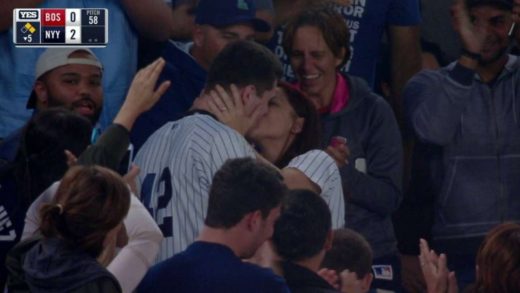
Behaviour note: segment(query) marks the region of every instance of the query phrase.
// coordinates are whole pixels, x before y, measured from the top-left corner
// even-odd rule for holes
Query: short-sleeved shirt
[[[326,202],[331,212],[332,222],[332,228],[335,229],[342,228],[345,223],[345,205],[341,177],[340,173],[335,161],[326,152],[319,150],[312,150],[294,158],[290,161],[287,167],[297,169],[306,175],[309,179],[320,187],[322,196]]]
[[[373,88],[374,84],[376,64],[379,56],[381,39],[386,26],[414,26],[420,23],[419,0],[353,0],[351,6],[337,6],[336,9],[344,18],[350,31],[351,55],[349,62],[342,69],[342,71],[362,78]],[[284,64],[284,77],[291,82],[295,78],[293,70],[290,67],[290,60],[285,54],[282,47],[283,27],[279,27],[274,33],[273,39],[268,45],[276,54]]]
[[[228,159],[247,157],[255,157],[254,151],[247,142],[239,133],[218,121],[209,114],[195,113],[174,122],[167,123],[150,137],[141,148],[136,157],[135,162],[141,168],[139,179],[142,200],[160,227],[165,238],[159,253],[158,260],[163,260],[183,250],[194,241],[203,225],[208,203],[209,191],[213,176]]]

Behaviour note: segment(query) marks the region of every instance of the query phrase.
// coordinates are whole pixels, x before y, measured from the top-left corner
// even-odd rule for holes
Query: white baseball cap
[[[103,68],[101,63],[94,53],[89,48],[49,48],[40,55],[36,64],[35,76],[35,80],[37,80],[46,73],[58,67],[70,64],[75,64],[90,65],[98,67],[103,72]],[[31,109],[36,107],[36,95],[33,89],[27,103],[26,108]],[[85,57],[70,57],[71,53],[82,51],[86,52],[91,56]]]

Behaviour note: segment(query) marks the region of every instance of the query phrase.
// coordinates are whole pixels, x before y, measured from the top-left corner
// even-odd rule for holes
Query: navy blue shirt
[[[226,292],[290,292],[283,279],[268,269],[244,262],[236,256],[230,248],[220,244],[196,241],[184,251],[164,261],[157,264],[150,269],[137,289],[137,292],[185,292],[189,293]]]

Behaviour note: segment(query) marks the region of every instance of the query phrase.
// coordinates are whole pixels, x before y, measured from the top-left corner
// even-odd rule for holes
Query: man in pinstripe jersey
[[[265,115],[269,101],[274,97],[276,82],[281,73],[281,65],[274,55],[266,48],[249,41],[239,41],[225,48],[217,57],[209,69],[207,82],[201,96],[197,98],[189,114],[180,120],[167,123],[149,138],[138,153],[135,160],[141,168],[139,183],[143,202],[159,225],[165,237],[157,260],[163,260],[185,249],[195,238],[202,228],[208,201],[208,191],[214,174],[228,159],[244,157],[255,157],[255,152],[243,137],[256,122],[260,116]],[[234,83],[239,91],[244,110],[248,115],[248,121],[244,121],[243,133],[238,132],[218,121],[211,110],[208,95],[218,84],[228,91]]]

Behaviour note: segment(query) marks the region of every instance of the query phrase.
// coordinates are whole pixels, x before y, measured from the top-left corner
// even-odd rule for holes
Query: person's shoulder
[[[366,82],[366,81],[359,77],[348,75],[348,79],[350,88],[352,102],[359,106],[364,105],[369,107],[384,108],[388,111],[392,111],[387,101],[382,97],[371,89]]]
[[[208,114],[202,114],[196,113],[187,117],[191,117],[189,121],[192,125],[198,129],[203,131],[203,132],[207,133],[207,137],[222,137],[223,135],[237,137],[241,135],[233,129],[223,123],[219,121],[215,118]]]
[[[332,159],[325,151],[318,149],[312,149],[314,150],[310,150],[294,158],[291,161],[298,159],[301,160],[327,160]]]
[[[168,141],[174,139],[172,135],[171,135],[175,128],[177,128],[179,124],[182,124],[182,119],[180,120],[167,122],[162,126],[153,132],[148,138],[140,149],[141,150],[145,149],[147,145],[151,144],[155,145],[159,142],[163,142],[163,143]]]
[[[149,270],[150,274],[155,276],[156,281],[164,281],[163,278],[167,276],[164,275],[165,272],[174,272],[180,267],[182,267],[186,265],[186,260],[182,253],[179,253],[165,260],[160,262],[155,265]]]
[[[94,293],[98,292],[111,293],[118,293],[123,292],[119,284],[113,277],[103,276],[104,277],[97,278],[69,292],[72,293]]]
[[[167,259],[156,264],[150,268],[139,285],[136,291],[139,292],[156,292],[167,291],[171,289],[171,286],[175,284],[178,277],[178,272],[182,272],[186,269],[186,261],[183,253],[179,253]]]
[[[290,167],[298,169],[305,173],[309,173],[309,177],[313,177],[310,174],[320,173],[331,167],[336,165],[334,159],[324,151],[318,149],[314,149],[302,154],[295,157],[288,163],[287,167]],[[315,171],[319,170],[319,172]]]
[[[268,268],[264,268],[251,263],[243,262],[240,269],[242,273],[242,280],[251,284],[257,285],[258,284],[262,284],[263,288],[270,288],[274,291],[271,292],[285,292],[287,286],[283,278],[275,274],[272,270]]]

